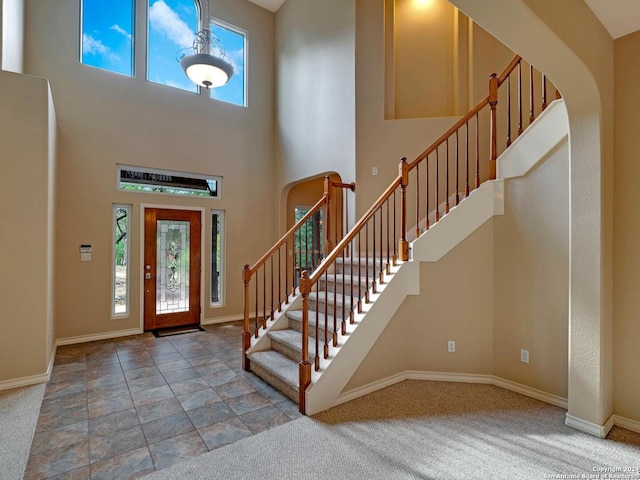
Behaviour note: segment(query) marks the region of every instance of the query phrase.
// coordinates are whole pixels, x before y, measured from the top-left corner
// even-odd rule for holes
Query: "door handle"
[[[145,279],[148,280],[150,280],[152,278],[152,274],[148,272],[145,275]]]

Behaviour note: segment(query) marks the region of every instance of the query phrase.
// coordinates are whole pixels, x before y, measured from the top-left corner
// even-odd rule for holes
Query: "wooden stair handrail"
[[[245,270],[249,270],[249,276],[253,275],[261,266],[265,264],[268,259],[283,245],[284,245],[289,238],[294,235],[296,231],[301,225],[305,223],[326,204],[327,198],[325,194],[309,211],[304,217],[300,220],[271,248],[252,266]]]
[[[504,70],[500,76],[498,76],[498,86],[501,86],[502,84],[518,65],[522,60],[522,58],[518,55],[516,55],[512,61],[510,63]]]
[[[391,196],[396,188],[402,184],[402,177],[400,174],[371,207],[367,211],[361,218],[333,249],[320,265],[312,274],[309,278],[309,289],[317,282],[321,275],[325,273],[329,267],[338,257],[341,253],[355,237],[362,228],[368,221],[382,204]]]

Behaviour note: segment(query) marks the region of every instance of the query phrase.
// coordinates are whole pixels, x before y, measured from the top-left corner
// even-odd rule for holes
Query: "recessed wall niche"
[[[467,110],[469,91],[470,25],[469,19],[446,0],[385,0],[385,115],[386,119],[417,118],[453,116]]]

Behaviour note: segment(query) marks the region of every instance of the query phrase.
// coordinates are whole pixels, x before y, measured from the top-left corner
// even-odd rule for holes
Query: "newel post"
[[[244,323],[242,335],[242,347],[243,351],[242,360],[242,366],[245,371],[249,371],[250,365],[250,361],[246,353],[251,344],[251,334],[249,330],[249,289],[251,277],[251,272],[249,264],[245,264],[243,270],[244,292]]]
[[[491,180],[496,179],[497,143],[497,114],[496,109],[498,101],[498,79],[495,73],[491,75],[489,83],[489,103],[491,110],[490,132],[491,138],[490,137],[491,147],[491,154],[489,164],[489,179]]]
[[[403,157],[400,162],[399,167],[399,175],[401,178],[401,235],[398,246],[399,256],[401,261],[409,261],[409,251],[408,242],[406,239],[406,233],[407,229],[406,224],[406,217],[407,213],[406,202],[406,187],[409,181],[409,171],[406,157]]]
[[[331,241],[331,219],[330,215],[331,205],[331,201],[333,197],[333,188],[332,181],[330,176],[326,176],[324,182],[324,193],[326,209],[324,222],[325,240],[325,253],[324,251],[325,258],[333,249],[333,245]]]
[[[308,271],[304,270],[301,278],[299,282],[299,288],[302,298],[302,357],[299,366],[299,410],[302,414],[306,414],[306,398],[305,393],[307,388],[311,382],[311,364],[309,361],[308,342],[309,334],[309,328],[308,313],[309,309],[308,302],[308,298],[311,291],[311,283]]]

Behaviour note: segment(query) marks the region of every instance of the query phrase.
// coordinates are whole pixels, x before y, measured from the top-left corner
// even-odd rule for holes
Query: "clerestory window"
[[[179,64],[179,54],[191,49],[197,32],[208,20],[198,2],[193,0],[114,0],[107,2],[100,0],[81,0],[81,25],[80,60],[83,64],[134,77],[135,1],[145,1],[148,15],[148,21],[146,41],[147,58],[145,77],[148,81],[194,93],[199,93],[217,100],[241,106],[246,106],[246,74],[247,38],[246,32],[219,19],[211,19],[210,28],[223,46],[226,55],[233,63],[235,73],[226,85],[210,90],[202,90],[188,79]]]
[[[134,59],[134,0],[112,0],[108,2],[101,0],[81,0],[81,26],[80,59],[83,64],[130,76],[134,75],[133,63]]]

